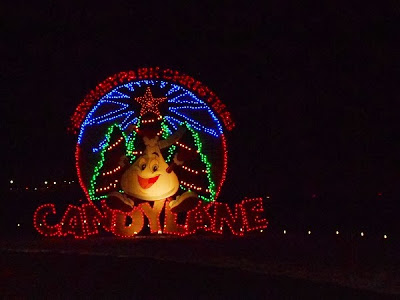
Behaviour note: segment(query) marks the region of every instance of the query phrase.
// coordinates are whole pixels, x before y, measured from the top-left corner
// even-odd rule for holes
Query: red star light
[[[158,108],[158,105],[167,99],[167,97],[154,98],[151,92],[150,87],[147,87],[146,91],[144,96],[135,98],[135,101],[142,105],[141,108],[140,114],[142,117],[145,113],[150,112],[152,112],[160,116],[160,112]]]

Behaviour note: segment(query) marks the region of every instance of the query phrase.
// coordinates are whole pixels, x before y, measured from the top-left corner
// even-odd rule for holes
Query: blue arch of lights
[[[81,126],[78,138],[78,144],[82,143],[84,139],[86,129],[109,124],[118,124],[122,129],[126,129],[130,124],[136,124],[139,119],[139,112],[133,109],[134,98],[142,95],[132,95],[137,88],[146,87],[154,87],[161,91],[168,100],[168,110],[164,115],[165,123],[169,130],[174,131],[180,123],[187,122],[192,128],[216,138],[223,134],[221,123],[208,105],[197,97],[194,93],[176,84],[160,80],[141,80],[127,83],[116,87],[102,97],[100,99],[87,115]],[[106,144],[104,140],[99,140],[97,146],[92,148],[93,152],[98,152]],[[203,121],[207,119],[207,122]]]

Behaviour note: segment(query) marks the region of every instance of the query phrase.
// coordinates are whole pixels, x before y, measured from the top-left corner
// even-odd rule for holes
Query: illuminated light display
[[[49,225],[46,220],[48,215],[51,214],[55,215],[56,213],[55,205],[53,204],[45,204],[40,206],[39,206],[34,213],[33,222],[35,229],[41,234],[45,236],[55,236],[59,235],[60,231],[60,227],[59,224],[53,225]]]
[[[136,207],[129,213],[124,213],[114,209],[112,220],[111,222],[113,226],[111,227],[112,231],[116,236],[125,237],[131,237],[137,234],[142,230],[144,223],[144,217],[142,212],[140,208]],[[127,221],[127,217],[131,217],[132,221],[129,225],[126,225]]]
[[[241,204],[236,204],[234,213],[233,215],[229,207],[226,203],[215,203],[214,208],[214,216],[212,226],[212,231],[222,234],[223,230],[223,225],[226,224],[229,228],[233,234],[241,236],[243,235],[244,220],[242,218],[243,214],[241,209],[243,202],[248,200],[244,200]]]
[[[117,114],[103,111],[99,117],[92,109],[82,126],[81,133],[78,139],[78,147],[81,147],[80,144],[84,135],[84,128],[93,126],[99,119],[101,120],[100,124],[106,124],[106,117],[114,116],[108,121],[115,121],[118,114],[121,110],[121,107],[127,107],[122,102],[116,110]],[[197,147],[201,147],[201,144],[198,132],[195,132],[195,129],[191,127],[190,123],[198,127],[199,122],[190,119],[186,117],[180,121],[176,118],[170,116],[166,116],[165,119],[170,126],[175,129],[186,120],[186,125],[191,131]],[[223,183],[226,174],[227,156],[225,137],[221,135],[220,138],[222,142],[221,147],[221,153],[224,158],[219,160],[221,170],[218,189],[219,190]],[[98,146],[93,148],[95,153],[96,152],[100,151],[102,156],[106,150],[107,151],[111,150],[123,140],[122,138],[113,143],[109,143],[109,135],[106,133],[106,138],[102,139]],[[212,201],[216,199],[217,194],[215,191],[215,184],[211,172],[207,171],[207,178],[209,182],[209,187],[201,189],[204,191],[208,190],[212,194],[208,196],[202,195],[202,199],[205,200]],[[89,198],[92,200],[98,200],[103,198],[101,197],[95,196],[94,192],[96,191],[93,187],[98,176],[96,169],[95,171],[88,189],[82,179],[79,182],[85,185],[84,190],[88,190]],[[160,115],[155,119],[153,118],[148,120],[144,119],[140,120],[141,116],[132,119],[133,124],[141,122],[146,125],[149,122],[153,122],[163,119]],[[171,135],[171,131],[164,121],[162,127],[157,134],[158,135],[166,133]],[[201,159],[210,169],[211,167],[208,162],[206,154],[197,149],[196,152],[200,154]],[[107,191],[111,191],[114,186],[109,184],[106,186],[97,187],[97,191]],[[208,108],[212,120],[217,121],[217,128],[219,132],[222,132],[222,128],[215,116]],[[168,150],[169,152],[166,161],[170,161],[175,148],[172,145]],[[122,123],[116,124],[122,131],[125,126],[126,127],[125,123],[126,119],[123,119]],[[182,143],[178,142],[179,146],[187,150],[191,149],[193,148]],[[107,100],[103,100],[105,104],[110,104],[109,98],[109,94],[107,94]],[[134,146],[132,148],[128,153],[142,153],[134,150]],[[98,169],[102,168],[102,159],[101,159],[97,168]],[[204,103],[197,99],[195,103],[200,103],[204,108]],[[131,145],[135,145],[130,141],[130,137],[125,137]],[[99,104],[97,104],[94,109],[96,110],[100,108]],[[143,85],[143,81],[135,84]],[[217,131],[213,130],[215,138]],[[194,95],[191,93],[187,93],[184,95]],[[131,161],[133,161],[134,157],[131,157]],[[120,96],[119,94],[113,98]],[[165,85],[164,85],[167,89],[169,88]],[[172,118],[174,122],[170,121]],[[77,171],[79,175],[81,172]],[[186,105],[184,108],[188,108]],[[78,154],[77,159],[79,160]],[[174,90],[173,86],[172,90]]]
[[[132,237],[142,232],[146,219],[149,223],[150,232],[154,234],[169,234],[183,236],[194,234],[198,232],[210,232],[216,234],[222,234],[225,228],[235,235],[242,236],[247,232],[265,229],[268,223],[266,219],[261,217],[263,211],[261,198],[245,199],[240,203],[236,204],[233,213],[226,203],[215,202],[207,204],[199,204],[194,208],[188,211],[184,223],[180,224],[176,213],[171,212],[168,201],[156,201],[152,208],[149,203],[143,203],[127,212],[109,208],[103,199],[101,206],[101,210],[91,204],[85,204],[80,207],[72,205],[68,206],[60,222],[51,226],[47,222],[49,215],[56,215],[55,204],[47,204],[39,206],[34,213],[34,226],[39,233],[45,236],[67,236],[71,235],[78,239],[86,238],[91,235],[98,234],[100,227],[120,237]],[[161,218],[164,211],[164,219]],[[130,217],[131,223],[127,222]]]
[[[209,210],[212,204],[204,205],[199,204],[199,205],[187,213],[186,225],[187,233],[189,234],[193,234],[200,230],[209,231],[213,230],[212,229],[212,219],[210,215]]]
[[[99,210],[93,205],[89,203],[87,204],[83,204],[81,208],[82,212],[85,217],[86,222],[84,222],[85,226],[85,230],[86,236],[99,234],[99,232],[98,228],[105,218]]]
[[[50,204],[38,207],[34,215],[34,225],[39,233],[49,236],[73,236],[77,238],[85,238],[99,233],[101,228],[120,237],[133,237],[147,230],[152,234],[169,234],[183,236],[203,232],[222,234],[225,228],[235,235],[242,236],[249,231],[261,231],[267,227],[267,221],[263,216],[262,198],[246,199],[230,208],[226,203],[216,202],[227,175],[228,153],[225,129],[230,132],[235,126],[227,107],[210,89],[190,76],[172,70],[155,67],[119,73],[109,77],[92,90],[78,106],[72,117],[70,130],[78,134],[75,155],[78,180],[86,197],[86,203],[80,206],[69,205],[57,224],[48,224],[49,216],[56,217],[55,205]]]
[[[141,68],[135,71],[121,72],[109,77],[102,82],[94,89],[88,93],[84,100],[80,103],[72,117],[71,116],[72,125],[69,129],[74,132],[78,132],[82,123],[89,111],[98,100],[104,95],[111,91],[115,86],[125,84],[126,87],[129,82],[145,79],[159,79],[162,81],[160,86],[164,86],[168,82],[173,82],[182,86],[206,100],[206,102],[212,106],[217,102],[219,106],[219,109],[218,113],[228,131],[230,131],[236,126],[232,119],[230,112],[225,109],[220,110],[222,102],[210,89],[190,76],[179,72],[168,69],[157,68]],[[171,88],[168,95],[172,94],[180,90],[180,86],[176,85]]]
[[[160,113],[158,107],[159,104],[164,101],[167,100],[167,97],[154,98],[151,91],[150,87],[146,87],[145,95],[141,97],[136,97],[135,100],[136,101],[141,104],[141,108],[140,113],[141,116],[148,112],[152,112],[159,116],[160,116]],[[146,122],[152,123],[156,120],[152,119],[151,119],[145,122],[148,123]]]
[[[164,224],[163,233],[168,234],[183,236],[187,234],[187,231],[185,226],[177,223],[177,214],[173,213],[169,207],[169,202],[166,202],[165,209],[165,217]]]
[[[114,182],[106,184],[107,186],[100,187],[96,189],[96,181],[100,174],[100,170],[104,167],[105,157],[106,152],[112,150],[117,144],[115,143],[108,147],[111,138],[111,134],[116,130],[121,128],[117,125],[113,125],[108,128],[108,132],[106,134],[106,142],[104,147],[100,154],[100,158],[96,166],[95,166],[93,174],[90,182],[90,186],[88,192],[90,199],[94,200],[98,200],[105,197],[96,195],[96,192],[101,191],[109,191],[113,188],[117,188]],[[112,170],[117,170],[107,175],[112,174],[121,169],[121,166],[117,166]],[[124,136],[126,140],[126,138],[122,130],[121,130],[121,134],[124,135],[123,137],[118,139],[118,141],[124,140]],[[117,143],[120,144],[120,142]]]
[[[86,218],[82,215],[83,213],[80,207],[71,205],[69,205],[60,223],[60,234],[63,236],[72,235],[76,238],[85,238],[85,228]]]
[[[241,207],[241,211],[243,215],[243,220],[245,228],[246,226],[246,231],[253,231],[262,229],[267,227],[267,221],[266,219],[262,217],[263,213],[263,207],[262,198],[257,198],[255,199],[242,201]]]
[[[120,170],[121,168],[121,166],[119,166],[117,167],[112,170],[107,172],[103,172],[102,175],[104,176],[112,174]]]
[[[153,233],[157,233],[161,230],[161,226],[159,217],[162,210],[164,206],[164,201],[155,201],[152,208],[149,203],[144,203],[140,204],[139,208],[141,209],[143,213],[147,218],[149,222],[150,232]]]
[[[118,145],[119,145],[119,143],[125,138],[121,137],[122,138],[118,139],[118,141],[114,143],[107,148],[107,150],[111,150],[112,149]]]

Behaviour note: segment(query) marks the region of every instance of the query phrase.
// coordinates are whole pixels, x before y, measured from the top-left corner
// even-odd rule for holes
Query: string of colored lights
[[[162,137],[163,139],[167,139],[172,133],[172,132],[168,127],[165,122],[165,118],[163,118],[161,125],[162,133]],[[175,150],[176,150],[176,145],[171,145],[168,149],[168,154],[165,160],[168,164],[171,161]]]
[[[180,165],[180,167],[186,171],[190,172],[197,175],[197,174],[202,173],[207,173],[207,170],[200,170],[200,172],[196,170],[190,168],[184,165]]]
[[[158,105],[164,101],[167,100],[167,97],[154,98],[152,94],[151,89],[150,87],[147,87],[144,96],[134,98],[137,102],[141,104],[140,116],[141,116],[148,112],[151,112],[157,115],[159,117],[156,119],[160,119],[161,115],[159,110]],[[153,119],[148,121],[150,122],[149,123],[156,121]]]
[[[143,124],[150,123],[154,123],[154,122],[162,120],[162,116],[160,115],[155,119],[151,119],[143,120],[142,122]]]
[[[186,189],[200,191],[204,190],[202,188],[195,185],[194,184],[183,181],[180,181],[181,185],[183,185],[183,186],[188,188]],[[207,190],[206,188],[205,192],[209,192],[208,188]]]
[[[105,152],[110,150],[123,140],[125,140],[126,144],[126,153],[127,157],[130,157],[131,161],[134,161],[137,153],[134,149],[135,149],[134,143],[137,135],[138,130],[140,126],[140,116],[137,120],[136,128],[130,136],[125,135],[123,131],[120,132],[124,135],[118,139],[119,140],[110,146],[107,146],[109,142],[111,134],[116,126],[119,127],[119,125],[115,125],[110,126],[108,133],[105,138],[106,142],[101,153],[98,171],[103,167],[104,159],[105,161],[105,155],[104,157]],[[111,182],[108,186],[94,189],[96,192],[101,191],[101,192],[110,190],[112,188],[116,188],[116,184]],[[94,174],[91,181],[91,187],[97,186],[97,182],[98,174],[95,167]],[[112,174],[120,170],[122,168],[119,166],[114,169],[114,170],[106,172],[102,174],[103,176],[107,175]],[[95,197],[91,200],[97,200],[107,197],[103,195],[96,198]],[[90,190],[89,195],[90,196],[94,195],[93,190]],[[115,182],[119,182],[116,179]]]
[[[156,202],[152,209],[148,203],[142,203],[138,207],[149,221],[149,226],[152,233],[176,234],[182,236],[189,234],[193,234],[199,230],[204,230],[219,234],[223,234],[223,227],[225,223],[233,234],[241,236],[246,232],[257,230],[262,233],[268,224],[267,220],[259,217],[264,212],[259,198],[243,200],[241,204],[235,206],[234,214],[231,212],[228,206],[224,203],[213,202],[205,206],[198,206],[187,213],[186,222],[183,231],[178,232],[171,230],[171,221],[176,222],[176,215],[171,213],[167,201],[166,212],[168,215],[164,221],[164,226],[161,226],[160,214],[164,206],[164,201],[160,201]],[[81,205],[81,207],[69,205],[62,218],[60,223],[51,225],[46,222],[49,215],[56,215],[55,204],[44,204],[38,207],[35,212],[33,218],[33,224],[37,232],[45,236],[60,236],[73,235],[77,238],[86,238],[87,236],[99,233],[98,226],[102,226],[107,231],[111,231],[112,226],[117,227],[114,216],[118,211],[109,209],[102,200],[103,213],[91,203]],[[372,233],[371,236],[375,236],[379,235],[385,240],[389,239],[388,233]],[[365,239],[369,235],[364,231],[358,231],[360,238]],[[345,235],[346,233],[340,232],[336,230],[333,235]],[[285,235],[290,234],[289,230],[285,229],[281,232]],[[313,233],[309,228],[305,233],[309,236]],[[357,231],[351,230],[347,233],[353,236]],[[256,222],[257,226],[249,226],[249,221],[253,223]],[[238,216],[242,216],[243,222],[239,220]],[[21,223],[17,223],[17,227],[22,227]],[[298,235],[300,231],[296,231],[294,234]],[[164,232],[160,229],[164,227]]]
[[[97,164],[94,168],[93,174],[90,183],[88,191],[89,196],[92,201],[102,199],[107,197],[104,195],[100,196],[96,196],[96,181],[99,175],[100,175],[100,171],[103,167],[105,160],[105,154],[109,147],[111,136],[114,130],[114,129],[118,128],[120,131],[125,142],[126,144],[127,138],[126,134],[123,131],[118,124],[112,124],[108,129],[106,135],[106,141],[107,141],[105,145],[100,153],[100,158]],[[110,188],[106,189],[109,190]]]
[[[137,135],[139,129],[141,125],[141,117],[139,117],[138,119],[137,117],[137,122],[135,126],[136,126],[136,130],[133,131],[128,138],[128,142],[126,144],[126,154],[128,158],[129,156],[131,164],[135,159],[138,153],[138,151],[135,151],[135,142]]]
[[[162,69],[158,67],[142,68],[125,72],[120,72],[109,77],[99,84],[85,96],[84,100],[80,103],[71,118],[71,127],[68,129],[75,132],[81,128],[82,123],[88,112],[100,97],[109,92],[114,87],[120,84],[124,84],[129,87],[129,82],[142,79],[152,79],[152,78],[165,80],[179,84],[189,89],[205,99],[214,107],[216,102],[220,102],[217,96],[209,88],[205,86],[199,81],[185,74],[168,69]],[[236,126],[232,120],[229,112],[225,108],[227,107],[220,104],[219,103],[217,111],[224,124],[228,130],[232,130]],[[165,83],[161,83],[160,87],[164,88]]]
[[[216,200],[219,195],[223,184],[225,182],[227,170],[228,154],[227,144],[226,139],[224,134],[221,134],[222,149],[224,149],[223,154],[223,165],[221,178],[215,195],[215,198]]]
[[[75,184],[75,180],[67,180],[49,181],[45,181],[41,184],[18,184],[16,183],[12,180],[10,180],[10,184],[9,189],[11,191],[41,191],[50,189],[53,190],[56,188],[62,188],[69,187],[74,184]]]
[[[169,106],[169,113],[164,119],[175,129],[176,125],[185,121],[195,129],[208,134],[214,137],[218,137],[223,135],[222,127],[218,119],[208,104],[200,99],[191,91],[185,88],[192,89],[202,97],[213,107],[218,104],[221,108],[220,100],[207,88],[199,88],[201,83],[196,81],[196,84],[188,86],[183,82],[179,82],[182,86],[171,82],[171,78],[168,74],[176,74],[168,70],[165,74],[168,81],[160,80],[155,75],[154,80],[146,80],[144,75],[133,80],[132,73],[119,77],[125,79],[129,77],[130,82],[120,82],[113,85],[90,110],[81,126],[78,139],[78,145],[82,142],[85,130],[88,126],[101,125],[110,122],[115,122],[119,124],[122,129],[126,129],[130,124],[137,122],[138,117],[127,102],[132,103],[133,97],[129,95],[126,91],[135,92],[137,87],[157,86],[161,89],[167,89],[165,94],[169,96],[168,103],[173,106]],[[226,141],[222,141],[223,164],[222,177],[215,192],[214,199],[218,196],[222,185],[225,179],[227,160]],[[211,127],[203,125],[201,122],[197,121],[198,112],[204,112],[209,116],[215,125]],[[170,146],[166,161],[171,162],[175,149]],[[93,148],[93,152],[99,151],[104,148],[104,139],[97,148]],[[134,147],[132,142],[132,148],[129,153],[134,154]],[[185,76],[182,79],[191,81],[190,77]],[[210,98],[205,97],[206,93],[210,93]],[[103,108],[106,104],[109,110]],[[87,102],[84,110],[88,109]],[[220,112],[216,108],[216,112],[221,115]],[[78,161],[76,166],[81,167]],[[190,115],[194,113],[195,119]],[[133,155],[130,162],[133,163]],[[82,180],[80,180],[81,186],[83,185]],[[164,130],[163,135],[167,132]],[[215,185],[214,188],[209,190],[215,190]]]
[[[108,146],[107,150],[109,151],[113,149],[115,147],[120,144],[120,142],[125,138],[121,137],[116,141],[116,142],[109,146]]]
[[[105,172],[102,173],[103,176],[111,175],[113,174],[121,169],[121,166],[118,166],[112,170]]]
[[[124,110],[129,109],[129,104],[121,102],[110,100],[106,100],[102,98],[89,113],[82,124],[78,137],[78,144],[81,144],[84,132],[87,126],[98,125],[106,122],[115,121],[115,119],[125,116],[126,117],[124,121],[125,123],[127,118],[133,115],[134,112],[132,111],[123,112]],[[96,113],[98,109],[107,104],[111,104],[119,106],[114,110],[107,110],[107,112],[97,117],[93,117]]]
[[[200,140],[199,135],[190,125],[186,123],[186,126],[192,134],[197,150],[200,156],[201,161],[205,164],[206,168],[206,173],[209,185],[208,186],[208,192],[210,193],[210,197],[208,198],[202,196],[202,200],[207,201],[205,202],[215,201],[216,195],[215,188],[215,184],[213,180],[212,181],[211,168],[211,164],[208,160],[207,155],[204,154],[202,150],[203,150],[203,146],[201,141]]]
[[[143,229],[145,216],[149,221],[151,233],[162,234],[160,233],[182,236],[193,234],[200,230],[208,231],[218,234],[222,234],[224,225],[226,225],[234,235],[243,236],[245,232],[265,229],[268,224],[267,220],[262,217],[263,210],[261,198],[247,199],[236,205],[232,212],[226,203],[219,203],[215,202],[204,205],[200,203],[186,214],[185,226],[177,223],[177,214],[172,213],[169,206],[169,201],[162,201],[152,208],[146,203],[137,206],[129,213],[124,213],[118,210],[114,210],[107,207],[104,201],[101,202],[102,212],[91,203],[84,204],[80,206],[69,205],[63,215],[60,223],[53,225],[47,224],[48,215],[56,215],[55,204],[45,204],[38,207],[34,214],[33,221],[35,229],[41,234],[47,236],[64,236],[71,235],[78,239],[84,239],[91,235],[99,233],[98,227],[102,226],[107,231],[111,231],[114,235],[122,237],[132,237],[140,233]],[[162,227],[160,217],[163,207],[165,213],[164,224]],[[132,219],[132,223],[126,226],[126,219],[129,215]]]
[[[222,127],[215,115],[210,108],[207,107],[206,103],[197,98],[192,92],[186,90],[181,94],[167,101],[168,103],[181,105],[185,103],[192,104],[188,106],[170,107],[170,111],[187,121],[194,127],[197,129],[202,130],[215,136],[217,136],[222,133]],[[78,143],[81,143],[82,136],[85,128],[90,125],[97,125],[106,122],[113,121],[124,116],[126,118],[120,123],[121,127],[125,129],[129,124],[128,120],[132,117],[135,111],[129,110],[129,104],[117,101],[114,99],[127,99],[131,98],[118,90],[122,87],[127,87],[126,84],[117,87],[112,91],[101,98],[91,111],[89,112],[82,125],[78,139]],[[217,128],[217,132],[213,129],[205,127],[198,122],[188,116],[181,111],[182,109],[187,110],[200,110],[198,109],[206,110],[211,117],[216,122]],[[108,112],[95,117],[98,108],[106,104],[116,105],[117,109]],[[164,86],[168,83],[164,82],[143,80],[141,81],[131,83],[131,86],[136,85],[141,86],[142,83]],[[177,100],[176,97],[188,96],[190,100]],[[176,88],[171,89],[175,91],[184,89],[181,88],[178,89],[176,85],[172,85]]]
[[[222,134],[222,130],[218,133],[213,129],[208,128],[202,125],[198,122],[189,117],[178,110],[182,109],[201,110],[206,110],[210,112],[212,111],[206,107],[201,107],[197,108],[189,106],[185,106],[187,107],[178,108],[174,107],[169,107],[169,111],[174,113],[178,116],[182,118],[182,121],[186,121],[191,125],[198,130],[203,131],[206,133],[210,134],[215,137],[219,137],[220,134]],[[171,117],[172,120],[176,119],[179,123],[180,121],[174,117]],[[219,125],[221,124],[216,123]]]
[[[205,191],[211,194],[208,198],[202,195],[198,195],[202,200],[206,202],[215,201],[215,194],[216,196],[215,188],[215,184],[212,179],[211,172],[211,166],[206,155],[202,153],[203,147],[198,134],[186,121],[184,125],[188,128],[191,133],[194,140],[195,145],[197,149],[196,152],[199,153],[201,161],[205,164],[206,168],[205,172],[209,183],[207,190],[206,188]],[[186,191],[192,189],[199,191],[203,190],[201,187],[198,187],[193,184],[189,184],[181,180],[180,188]],[[169,129],[167,125],[163,121],[162,125],[164,130],[164,137],[167,138],[171,131]],[[185,149],[192,150],[191,148],[181,143],[177,142],[177,144],[185,148]],[[172,155],[175,148],[168,154],[167,161],[170,161]],[[174,146],[173,144],[169,150]],[[168,118],[164,118],[167,120],[168,122]]]
[[[101,191],[106,191],[111,189],[112,188],[116,188],[116,184],[118,181],[119,180],[115,180],[114,182],[109,183],[109,185],[104,187],[98,188],[96,188],[96,192]]]

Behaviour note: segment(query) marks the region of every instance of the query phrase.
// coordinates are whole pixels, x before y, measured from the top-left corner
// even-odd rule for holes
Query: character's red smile
[[[143,189],[147,189],[151,187],[158,179],[160,175],[154,176],[156,177],[148,178],[143,178],[138,175],[138,181],[140,185]]]

